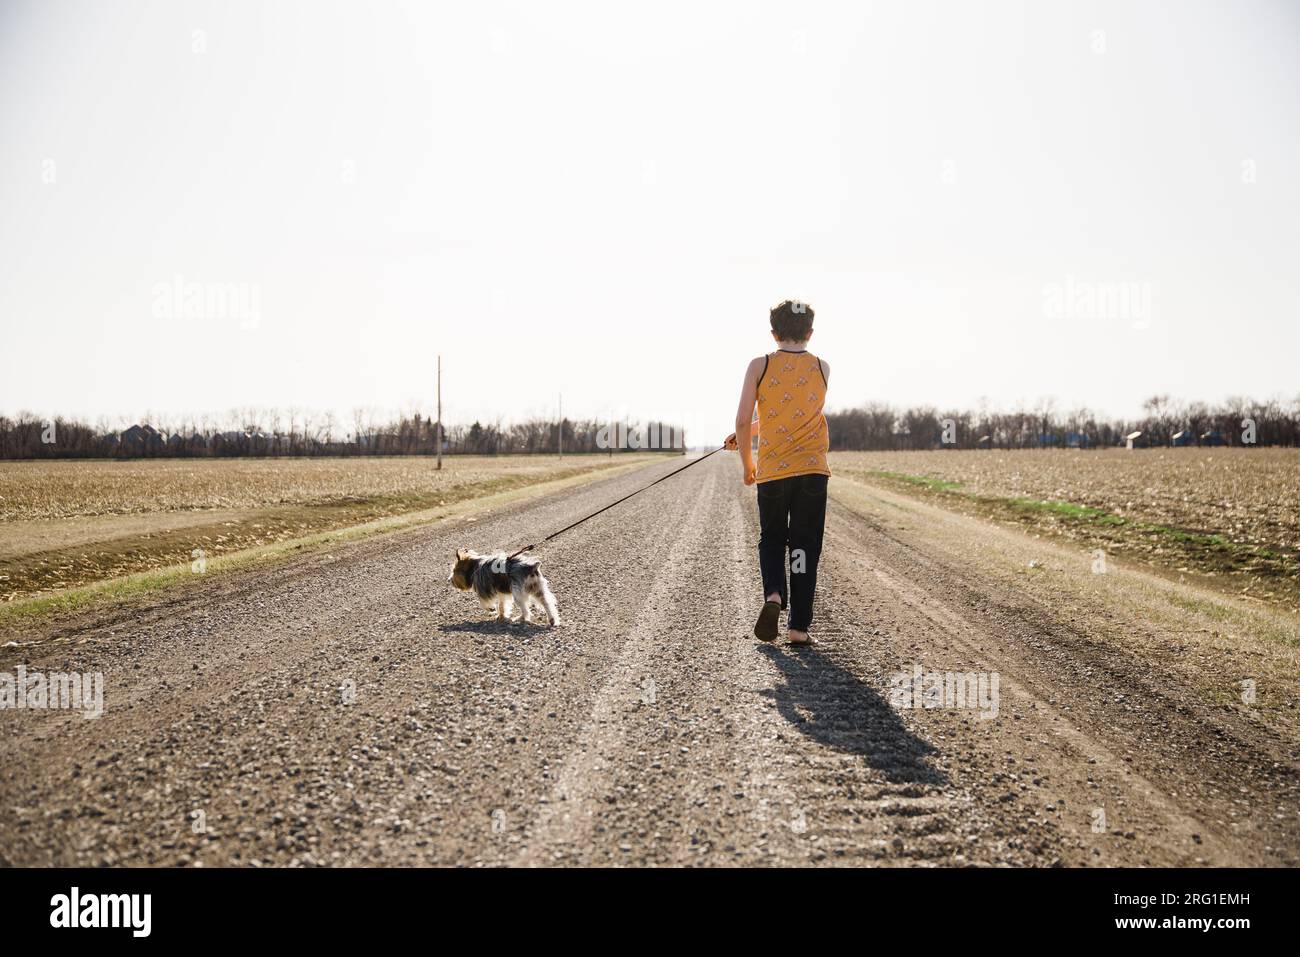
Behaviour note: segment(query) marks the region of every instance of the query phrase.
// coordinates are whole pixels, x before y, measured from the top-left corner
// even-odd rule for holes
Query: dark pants
[[[811,624],[817,569],[822,543],[827,496],[828,476],[817,474],[791,477],[759,483],[757,493],[760,521],[759,554],[764,596],[779,592],[782,608],[789,607],[788,628],[805,632]],[[789,550],[790,586],[787,596],[787,546]]]

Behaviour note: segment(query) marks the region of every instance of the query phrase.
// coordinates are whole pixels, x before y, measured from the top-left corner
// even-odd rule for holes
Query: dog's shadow
[[[803,735],[816,742],[842,752],[860,755],[868,765],[882,772],[889,782],[939,785],[947,783],[947,776],[927,762],[937,749],[908,730],[879,689],[869,685],[815,647],[783,649],[765,644],[758,649],[778,668],[782,681],[777,687],[759,692],[775,702],[778,712]]]
[[[445,623],[438,626],[440,632],[453,634],[458,633],[468,633],[480,635],[496,635],[529,636],[555,630],[550,626],[534,622],[528,623],[501,621],[494,618],[465,621],[453,623]]]

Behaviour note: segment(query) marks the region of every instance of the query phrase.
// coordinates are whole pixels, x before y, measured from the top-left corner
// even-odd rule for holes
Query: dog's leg
[[[497,613],[496,618],[497,621],[504,621],[508,620],[509,612],[509,597],[505,595],[498,595],[496,599],[496,609]]]
[[[544,577],[539,574],[535,585],[535,596],[543,607],[545,611],[550,625],[555,626],[559,625],[560,621],[556,600],[549,588],[549,584]]]
[[[519,582],[512,582],[512,594],[515,605],[520,609],[521,613],[520,621],[523,623],[531,623],[531,615],[528,594],[523,583]]]

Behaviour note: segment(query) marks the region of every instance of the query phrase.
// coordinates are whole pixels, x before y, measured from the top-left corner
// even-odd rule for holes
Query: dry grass
[[[975,495],[1064,501],[1105,510],[1119,516],[1223,534],[1238,542],[1300,549],[1300,449],[1204,449],[1186,448],[1162,450],[1062,450],[836,453],[831,460],[841,468],[863,471],[884,470],[958,483],[961,490]]]
[[[1060,450],[837,453],[832,456],[832,470],[847,477],[882,484],[928,497],[955,508],[1032,527],[1151,564],[1226,578],[1232,589],[1289,606],[1300,606],[1300,449],[1204,449]]]
[[[540,479],[576,465],[605,465],[604,456],[571,456],[562,461],[552,456],[446,457],[443,471],[435,471],[434,459],[426,457],[388,457],[264,459],[0,462],[0,522],[19,520],[59,520],[87,516],[196,511],[243,510],[289,505],[321,505],[427,494],[505,477],[527,481]]]
[[[555,457],[545,456],[461,457],[445,459],[442,472],[425,457],[37,462],[0,462],[0,598],[7,602],[189,563],[198,548],[206,559],[288,542],[325,532],[447,506],[541,483],[624,466],[648,457],[621,454],[612,458],[603,455]]]

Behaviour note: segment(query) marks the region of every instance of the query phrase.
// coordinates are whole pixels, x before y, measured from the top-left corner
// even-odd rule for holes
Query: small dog
[[[481,556],[474,551],[461,549],[447,579],[458,589],[464,591],[473,590],[485,609],[496,609],[498,621],[508,620],[512,602],[521,612],[520,622],[531,623],[531,603],[535,602],[542,607],[551,626],[559,626],[560,620],[555,598],[545,577],[541,574],[538,559],[519,557],[507,558],[504,552]]]

